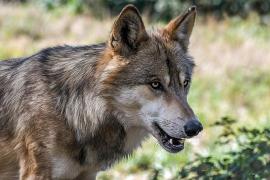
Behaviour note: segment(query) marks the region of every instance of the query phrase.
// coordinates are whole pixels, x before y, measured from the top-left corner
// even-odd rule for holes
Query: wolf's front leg
[[[31,136],[27,136],[29,137],[24,138],[24,140],[22,144],[21,144],[19,156],[20,162],[19,161],[20,167],[20,180],[50,180],[51,178],[51,165],[48,150],[45,143],[43,142],[37,141],[36,138],[37,137],[33,138]]]

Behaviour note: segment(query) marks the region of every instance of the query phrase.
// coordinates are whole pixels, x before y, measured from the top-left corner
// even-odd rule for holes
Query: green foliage
[[[77,13],[82,13],[84,8],[83,7],[85,6],[85,2],[87,1],[83,0],[39,0],[40,3],[48,10],[52,10],[58,7],[63,6],[67,6],[72,12]]]
[[[191,0],[171,0],[167,1],[161,0],[102,0],[97,1],[95,0],[39,0],[49,11],[57,7],[62,6],[67,6],[76,13],[80,13],[85,10],[89,10],[99,17],[101,17],[105,14],[106,15],[116,14],[120,12],[123,7],[128,4],[133,4],[137,7],[142,11],[146,12],[152,19],[159,20],[163,20],[167,21],[184,11],[183,10],[192,5],[197,5],[200,13],[204,15],[210,15],[214,16],[218,19],[222,19],[224,15],[233,16],[239,16],[245,19],[251,12],[255,12],[260,15],[270,14],[270,1],[260,0]]]
[[[168,1],[160,0],[146,0],[148,1],[140,0],[120,0],[116,1],[112,0],[102,0],[98,2],[89,0],[84,0],[85,4],[88,4],[91,10],[95,12],[100,12],[100,8],[101,9],[105,10],[111,14],[116,14],[120,12],[123,7],[128,4],[133,4],[137,7],[142,11],[146,11],[150,17],[156,20],[163,20],[167,21],[176,16],[180,14],[185,9],[192,5],[197,5],[201,14],[208,15],[213,15],[220,19],[226,14],[230,16],[238,16],[245,17],[253,10],[260,14],[265,14],[269,13],[270,8],[270,4],[267,2],[262,2],[259,0],[248,0],[250,1],[242,0],[210,0],[212,1],[204,0],[191,1],[189,0],[172,0]]]
[[[228,149],[228,146],[231,147],[235,146],[234,149],[230,149],[226,151],[222,154],[218,156],[202,156],[198,155],[196,159],[184,166],[182,170],[179,173],[179,178],[190,179],[198,178],[207,179],[260,179],[270,177],[270,128],[260,129],[262,130],[243,127],[238,128],[234,129],[233,127],[235,122],[235,120],[226,117],[221,120],[223,121],[216,122],[213,126],[221,126],[223,130],[216,143],[216,146],[224,149],[224,150]]]

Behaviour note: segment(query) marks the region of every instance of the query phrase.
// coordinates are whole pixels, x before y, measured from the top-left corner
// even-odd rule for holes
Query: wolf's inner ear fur
[[[147,40],[148,36],[145,29],[142,19],[139,12],[138,11],[135,6],[131,5],[127,5],[121,12],[120,14],[114,23],[112,29],[110,37],[109,42],[110,47],[115,51],[123,55],[128,53],[132,50],[135,50],[138,46],[140,42]]]
[[[175,40],[179,42],[185,50],[187,50],[189,43],[190,35],[191,35],[195,20],[196,16],[196,8],[195,6],[191,6],[183,15],[181,15],[170,21],[168,25],[165,28],[165,32],[167,32],[172,40]]]

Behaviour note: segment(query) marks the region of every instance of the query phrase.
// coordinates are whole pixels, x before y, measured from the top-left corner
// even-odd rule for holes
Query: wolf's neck
[[[84,147],[86,150],[85,158],[85,163],[93,165],[93,164],[100,170],[105,170],[119,160],[126,157],[133,152],[136,148],[140,146],[142,142],[147,136],[148,133],[145,129],[133,127],[134,128],[124,129],[123,126],[116,120],[112,120],[107,122],[99,127],[96,132],[94,136],[87,141],[84,145]]]
[[[105,44],[99,44],[99,45],[76,47],[67,46],[52,48],[45,50],[40,54],[47,59],[42,61],[44,69],[45,69],[49,86],[55,97],[56,108],[64,119],[66,120],[68,124],[75,132],[78,138],[84,138],[92,134],[100,122],[104,119],[104,115],[106,111],[106,105],[103,99],[100,95],[100,91],[97,76],[96,78],[97,69],[96,67],[105,49]]]
[[[77,47],[60,47],[48,52],[47,57],[48,61],[44,61],[48,77],[49,85],[55,97],[57,110],[58,110],[76,134],[77,141],[85,147],[90,155],[86,161],[91,164],[100,163],[100,166],[107,166],[113,163],[117,160],[130,153],[141,144],[142,140],[147,136],[147,131],[138,127],[123,127],[122,123],[118,119],[121,113],[115,113],[111,107],[113,105],[108,105],[108,101],[103,93],[102,80],[108,78],[114,70],[118,67],[116,62],[108,57],[104,57],[105,49],[105,44],[97,46]],[[112,95],[112,91],[108,90],[109,95]],[[91,159],[95,157],[97,158],[102,157],[102,159]]]

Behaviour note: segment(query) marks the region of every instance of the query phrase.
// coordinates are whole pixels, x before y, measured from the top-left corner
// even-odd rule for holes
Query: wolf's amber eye
[[[188,87],[189,83],[189,80],[185,80],[183,83],[184,88]]]
[[[163,87],[162,86],[160,82],[152,82],[151,85],[152,88],[156,90],[162,90]]]

